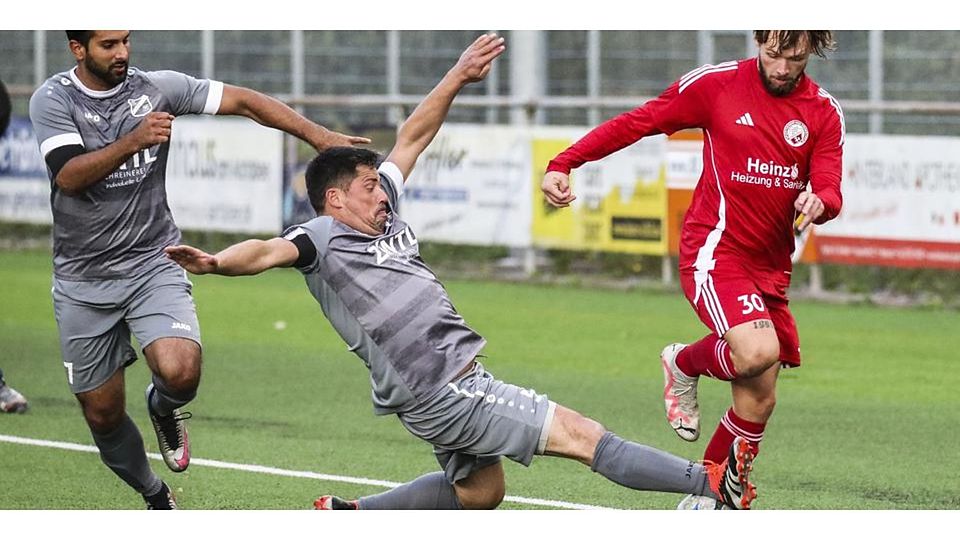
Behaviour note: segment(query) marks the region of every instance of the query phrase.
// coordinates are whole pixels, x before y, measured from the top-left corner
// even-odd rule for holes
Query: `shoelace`
[[[161,431],[168,446],[174,441],[179,448],[180,442],[179,431],[176,423],[192,418],[192,413],[188,412],[183,412],[181,413],[164,417],[158,416],[155,417],[160,425]]]

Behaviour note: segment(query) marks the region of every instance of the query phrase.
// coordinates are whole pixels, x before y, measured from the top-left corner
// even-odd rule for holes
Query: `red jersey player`
[[[705,451],[705,460],[721,462],[734,437],[743,436],[757,449],[775,404],[775,385],[779,368],[800,365],[799,339],[786,294],[791,277],[794,227],[801,231],[812,223],[821,224],[837,216],[841,207],[841,177],[844,118],[838,102],[804,73],[810,54],[822,56],[835,45],[831,31],[755,31],[759,52],[756,58],[703,66],[684,75],[656,98],[597,127],[550,162],[541,187],[549,204],[565,208],[575,199],[567,177],[573,168],[609,155],[647,136],[700,127],[704,133],[703,170],[682,228],[679,263],[681,287],[694,310],[712,332],[695,344],[669,344],[661,354],[665,377],[664,397],[669,423],[681,438],[692,442],[699,437],[699,411],[696,397],[698,377],[703,375],[732,382],[733,406],[723,416]],[[697,506],[688,498],[680,507]]]

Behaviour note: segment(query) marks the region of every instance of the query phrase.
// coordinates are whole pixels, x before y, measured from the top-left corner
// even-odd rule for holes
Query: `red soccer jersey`
[[[717,258],[745,263],[759,270],[785,272],[792,268],[794,202],[809,181],[826,208],[816,223],[822,223],[838,215],[842,202],[840,189],[844,132],[843,114],[837,101],[805,74],[792,93],[779,98],[768,93],[762,83],[757,58],[703,66],[684,75],[657,98],[600,125],[550,162],[547,170],[566,173],[588,161],[598,160],[649,135],[674,132],[686,128],[702,128],[704,135],[703,170],[684,221],[680,245],[680,269],[694,267],[701,272],[711,271]]]

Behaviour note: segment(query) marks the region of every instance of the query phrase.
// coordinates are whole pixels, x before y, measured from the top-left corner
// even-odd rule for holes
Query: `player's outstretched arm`
[[[439,130],[448,113],[453,100],[462,88],[471,83],[483,80],[490,71],[493,61],[505,51],[504,39],[494,34],[485,34],[478,37],[462,54],[458,61],[416,108],[399,130],[396,144],[385,160],[397,165],[405,180],[413,168],[419,156],[431,142]]]
[[[332,131],[309,120],[285,104],[274,98],[250,89],[225,84],[218,115],[237,115],[249,118],[265,126],[280,130],[297,137],[310,144],[318,151],[337,146],[352,146],[371,143],[369,138],[347,135]]]
[[[212,273],[229,276],[254,275],[275,267],[289,267],[295,263],[299,255],[299,250],[293,242],[282,238],[275,238],[268,240],[247,240],[231,246],[214,255],[205,252],[197,248],[187,245],[168,246],[164,249],[168,257],[191,273],[200,275]]]

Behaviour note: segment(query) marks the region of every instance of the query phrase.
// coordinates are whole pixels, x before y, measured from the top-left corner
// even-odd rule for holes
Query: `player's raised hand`
[[[191,273],[201,275],[215,272],[218,267],[218,261],[216,257],[192,246],[186,245],[177,245],[164,248],[166,256]]]
[[[332,147],[349,146],[354,146],[372,143],[369,138],[344,134],[337,132],[321,128],[317,136],[310,139],[310,144],[319,152]]]
[[[476,82],[483,80],[491,69],[493,60],[505,51],[504,38],[494,33],[480,35],[461,55],[458,61],[451,70],[462,78],[464,84]]]
[[[794,224],[797,232],[803,232],[809,224],[815,221],[824,212],[824,205],[821,199],[814,193],[806,191],[800,193],[798,197],[795,201],[795,208],[799,215]]]
[[[576,198],[571,189],[569,181],[569,175],[556,171],[546,172],[541,185],[541,189],[547,201],[553,206],[559,208],[567,207]]]
[[[154,111],[147,114],[136,128],[128,135],[133,141],[136,146],[138,151],[147,148],[168,142],[170,139],[174,117],[172,114],[165,112],[158,112]]]

